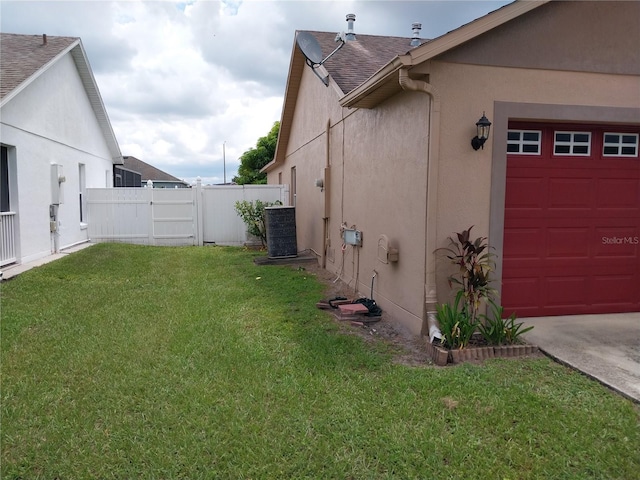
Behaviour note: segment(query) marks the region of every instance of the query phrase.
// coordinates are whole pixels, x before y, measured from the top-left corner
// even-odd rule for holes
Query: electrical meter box
[[[51,191],[52,193],[51,204],[58,205],[64,203],[63,184],[66,180],[66,179],[63,173],[63,169],[62,165],[56,164],[51,164]]]
[[[343,232],[344,243],[348,245],[358,246],[362,246],[362,232],[358,230],[350,229],[345,229]]]

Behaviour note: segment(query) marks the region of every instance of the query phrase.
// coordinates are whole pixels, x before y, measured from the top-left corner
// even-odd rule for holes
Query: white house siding
[[[87,240],[87,233],[80,223],[79,188],[79,164],[85,164],[85,180],[87,188],[109,186],[112,161],[108,147],[91,106],[71,55],[67,55],[56,62],[14,98],[2,107],[0,133],[1,143],[9,148],[9,162],[14,171],[17,182],[14,186],[12,210],[17,211],[17,225],[18,261],[23,262],[31,261],[51,254],[54,244],[49,225],[49,206],[51,202],[51,163],[61,164],[66,181],[63,185],[64,202],[59,209],[59,247],[63,248]]]

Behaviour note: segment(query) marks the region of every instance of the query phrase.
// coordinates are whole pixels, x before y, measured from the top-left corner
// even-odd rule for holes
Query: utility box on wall
[[[63,173],[63,169],[62,165],[56,164],[51,164],[51,189],[52,195],[51,200],[51,204],[58,205],[64,203],[63,184],[66,180],[66,179]]]
[[[358,230],[350,229],[345,229],[343,232],[344,243],[348,245],[358,246],[362,246],[362,232]]]

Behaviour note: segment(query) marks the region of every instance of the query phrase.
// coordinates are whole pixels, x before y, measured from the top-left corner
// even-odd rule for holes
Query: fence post
[[[150,180],[148,180],[146,186],[147,193],[148,197],[149,211],[148,244],[153,245],[155,244],[154,239],[154,218],[153,195],[153,182]]]
[[[203,201],[204,203],[202,188],[202,181],[200,177],[197,177],[195,193],[195,201],[196,207],[195,224],[197,239],[197,246],[204,246],[203,236],[204,238],[204,234]]]

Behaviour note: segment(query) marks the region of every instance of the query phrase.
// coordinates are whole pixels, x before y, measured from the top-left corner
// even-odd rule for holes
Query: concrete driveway
[[[528,343],[536,344],[545,353],[558,361],[582,372],[636,402],[640,403],[640,312],[634,313],[531,318],[520,319],[527,325],[534,325],[534,329],[523,335]]]

